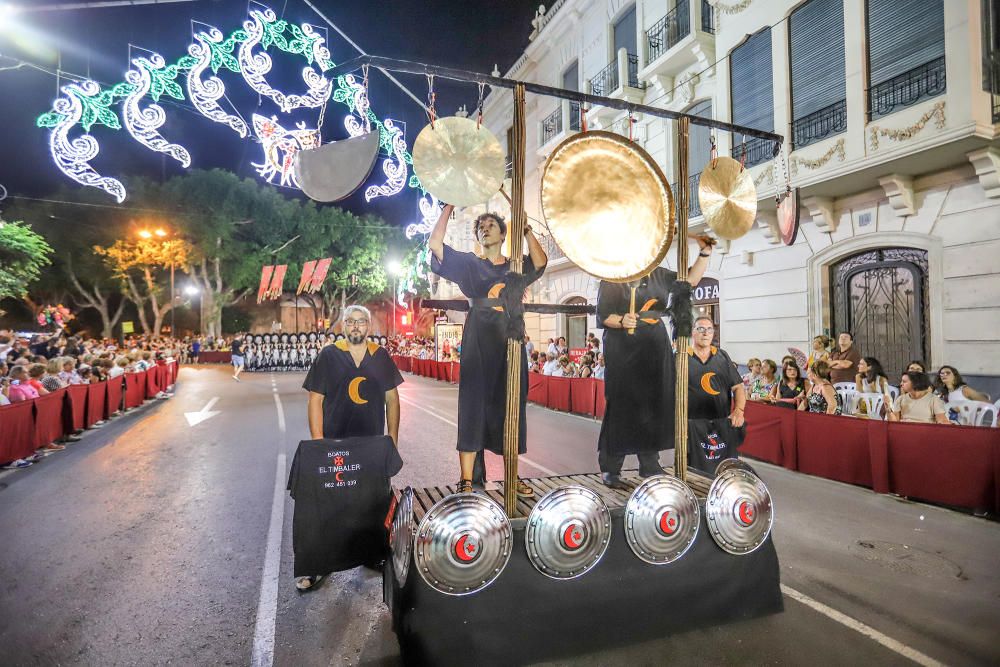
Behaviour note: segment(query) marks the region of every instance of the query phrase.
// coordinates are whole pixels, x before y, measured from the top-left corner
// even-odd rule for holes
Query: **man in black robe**
[[[443,242],[453,207],[446,205],[428,241],[432,255],[432,272],[457,284],[465,296],[470,299],[470,310],[463,328],[460,364],[458,436],[461,475],[458,486],[461,492],[472,492],[476,457],[486,449],[502,456],[506,401],[506,374],[508,317],[502,299],[507,282],[511,280],[510,261],[500,253],[508,230],[502,217],[494,213],[482,214],[475,222],[476,237],[482,247],[483,256],[458,251]],[[530,255],[524,258],[521,289],[538,279],[544,271],[548,258],[528,226],[524,233]],[[521,378],[519,438],[518,452],[522,454],[526,451],[526,428],[525,409],[527,389],[527,363],[521,363]],[[530,486],[518,481],[518,494],[524,496],[534,495]],[[525,354],[523,339],[521,345],[522,360]]]
[[[659,451],[673,448],[675,379],[673,350],[663,321],[677,277],[676,272],[660,267],[636,283],[631,284],[602,281],[599,286],[597,310],[598,323],[604,328],[605,385],[606,408],[598,443],[598,459],[604,484],[613,488],[627,489],[620,477],[625,455],[638,455],[640,476],[646,477],[662,473],[659,461]],[[706,237],[696,237],[700,247],[699,257],[689,271],[687,282],[696,286],[707,268],[712,250],[712,240]],[[635,301],[637,312],[631,315],[631,288],[636,287]]]

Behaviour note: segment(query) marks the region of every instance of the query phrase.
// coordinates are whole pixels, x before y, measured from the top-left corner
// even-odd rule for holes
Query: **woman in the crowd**
[[[113,379],[123,375],[126,373],[130,362],[127,356],[121,355],[116,357],[113,364],[109,369],[108,373],[108,377]]]
[[[557,366],[553,371],[551,375],[554,377],[573,377],[573,369],[568,356],[566,354],[559,357]]]
[[[57,357],[48,361],[45,369],[45,373],[41,380],[42,384],[50,393],[68,385],[60,379],[59,375],[63,368],[62,359]]]
[[[946,402],[951,403],[962,401],[976,401],[989,402],[990,396],[973,388],[966,383],[958,369],[952,366],[945,365],[940,367],[934,385],[934,392]]]
[[[577,373],[577,377],[582,378],[590,378],[593,374],[593,358],[590,354],[586,354],[581,357],[579,368]]]
[[[816,361],[808,370],[808,379],[811,385],[804,401],[800,402],[798,409],[815,413],[838,415],[842,414],[842,406],[840,397],[832,385],[830,367],[826,361]]]
[[[58,375],[61,381],[66,385],[82,384],[80,376],[76,369],[77,363],[76,358],[69,356],[60,357],[61,366],[61,370]]]
[[[830,358],[830,347],[832,342],[831,338],[825,335],[820,335],[813,338],[811,342],[811,351],[807,361],[807,368],[811,369],[813,364],[817,361],[823,361],[828,362]]]
[[[899,421],[904,422],[949,424],[946,407],[942,399],[933,392],[928,378],[925,373],[908,371],[903,373],[900,385],[900,394],[895,401],[888,416],[889,421]]]
[[[889,382],[880,362],[876,358],[868,356],[861,359],[858,364],[858,373],[855,378],[856,390],[860,393],[879,394],[884,397],[884,409],[888,409],[892,402],[889,392]],[[867,416],[867,405],[866,401],[859,401],[855,413],[860,416]]]
[[[42,363],[33,363],[27,367],[27,384],[31,386],[39,395],[44,395],[50,393],[42,381],[45,375],[46,369],[46,365]]]
[[[761,367],[761,361],[756,358],[750,358],[747,363],[748,372],[741,377],[745,388],[749,395],[756,381],[760,377]]]
[[[749,400],[764,401],[768,401],[780,381],[777,376],[777,365],[772,359],[764,359],[760,365],[761,373],[751,386],[749,394]]]
[[[923,361],[917,360],[913,360],[908,364],[907,369],[908,372],[921,373],[927,373],[926,367],[927,368]]]
[[[769,401],[781,407],[795,409],[803,402],[808,391],[808,385],[795,361],[783,365],[780,382],[775,385]]]
[[[560,355],[567,355],[568,351],[567,342],[565,337],[559,337],[557,340],[557,346]]]

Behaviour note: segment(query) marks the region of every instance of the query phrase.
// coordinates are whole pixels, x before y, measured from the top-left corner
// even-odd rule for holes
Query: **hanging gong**
[[[346,198],[361,186],[370,174],[377,160],[379,148],[379,131],[374,131],[355,137],[330,143],[314,149],[298,151],[295,157],[294,170],[296,181],[304,193],[314,200],[321,202],[334,202]]]
[[[603,131],[590,131],[571,136],[553,150],[544,167],[541,188],[541,209],[548,229],[558,246],[570,260],[586,272],[600,279],[620,283],[632,281],[648,274],[662,262],[672,242],[675,228],[675,212],[672,192],[660,168],[650,155],[636,144],[619,135]]]
[[[485,203],[500,190],[505,174],[506,166],[504,153],[499,141],[487,128],[468,118],[453,116],[438,119],[421,131],[414,143],[412,155],[414,172],[425,189],[440,201],[461,207]]]
[[[729,240],[735,240],[746,234],[754,224],[757,207],[757,196],[751,173],[735,159],[726,156],[712,159],[701,173],[698,190],[699,202],[702,213],[708,226],[718,237]]]
[[[716,477],[711,486],[706,501],[706,514],[708,529],[718,546],[728,553],[736,555],[745,555],[757,549],[766,539],[770,532],[773,521],[773,508],[771,498],[765,485],[756,475],[742,467],[732,466]]]
[[[778,223],[782,241],[786,245],[793,245],[796,239],[799,226],[800,216],[800,201],[798,188],[791,188],[780,200],[778,206]]]

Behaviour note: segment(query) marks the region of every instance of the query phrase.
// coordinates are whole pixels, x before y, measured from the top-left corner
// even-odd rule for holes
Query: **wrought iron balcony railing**
[[[792,142],[793,148],[799,148],[823,139],[846,131],[847,121],[846,100],[842,100],[824,108],[793,121],[792,126]]]
[[[571,101],[570,104],[569,127],[570,131],[580,131],[581,127],[581,106],[579,102]]]
[[[560,105],[541,122],[541,145],[545,145],[557,135],[562,132],[562,106]]]
[[[698,186],[701,172],[689,176],[688,181],[688,220],[702,215],[700,204],[698,197]],[[678,187],[678,183],[672,183],[671,187],[675,200],[675,206],[679,215],[680,210],[677,197]]]
[[[674,8],[654,24],[646,33],[648,52],[648,63],[654,61],[678,43],[690,33],[690,5],[689,0],[679,0]]]
[[[988,56],[986,63],[986,90],[991,93],[992,103],[992,119],[993,123],[1000,123],[1000,53],[993,53]]]
[[[628,85],[633,88],[642,89],[646,88],[645,82],[640,82],[638,77],[639,61],[638,56],[634,54],[627,54]]]
[[[946,81],[945,58],[942,56],[885,81],[871,86],[868,91],[868,116],[869,120],[888,115],[898,108],[911,106],[924,99],[944,94],[946,90]]]
[[[743,136],[738,134],[734,136],[734,142],[731,153],[732,157],[737,160],[742,160],[745,150],[746,156],[744,164],[747,168],[758,165],[773,159],[774,155],[774,142],[770,140],[753,137],[746,137],[745,145],[742,141]]]
[[[615,59],[590,80],[592,94],[600,96],[606,96],[618,89],[619,85],[618,68],[617,58]]]
[[[702,20],[701,25],[702,31],[708,34],[715,34],[714,8],[709,4],[708,0],[701,0],[702,16]]]
[[[538,236],[540,243],[550,262],[560,258],[565,257],[565,255],[551,236]]]

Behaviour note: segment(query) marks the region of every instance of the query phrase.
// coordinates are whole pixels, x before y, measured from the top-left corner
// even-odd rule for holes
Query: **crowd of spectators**
[[[894,386],[876,357],[862,356],[850,332],[841,332],[834,347],[829,337],[819,335],[813,339],[805,370],[800,366],[801,360],[791,354],[782,359],[780,373],[777,363],[770,359],[749,358],[743,381],[749,399],[792,409],[829,414],[881,418],[893,421],[924,423],[960,423],[959,404],[975,401],[989,403],[990,396],[969,386],[957,369],[947,365],[943,366],[931,377],[923,361],[912,361]],[[855,400],[859,397],[880,397],[882,400]]]
[[[82,335],[69,335],[61,330],[50,334],[19,335],[11,330],[0,330],[0,406],[33,399],[68,386],[99,382],[128,373],[138,373],[176,356],[182,347],[179,342],[169,338],[153,338],[142,336],[127,337],[122,343],[111,339],[88,338]],[[64,449],[66,443],[50,443],[42,447],[30,460],[22,459],[10,462],[0,462],[0,467],[15,468],[27,467],[47,454]],[[65,439],[69,443],[80,439],[78,435],[72,434]],[[157,398],[167,398],[167,394],[161,391]]]
[[[583,353],[571,356],[564,337],[549,338],[543,349],[536,349],[530,338],[526,336],[526,350],[528,358],[529,371],[557,377],[605,379],[605,359],[601,350],[600,341],[592,332],[587,335]]]

